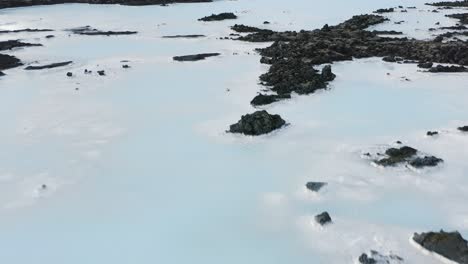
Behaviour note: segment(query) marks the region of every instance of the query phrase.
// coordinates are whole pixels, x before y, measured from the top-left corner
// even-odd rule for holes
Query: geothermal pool
[[[247,137],[224,133],[242,115],[256,110],[248,103],[262,89],[257,78],[268,69],[254,49],[269,45],[218,39],[231,34],[230,26],[236,23],[281,30],[316,29],[326,23],[337,24],[357,14],[369,13],[378,8],[400,5],[419,7],[406,13],[385,14],[392,20],[374,29],[403,31],[407,36],[423,39],[433,36],[428,30],[438,21],[444,26],[455,26],[456,20],[445,18],[444,14],[461,12],[455,9],[434,14],[424,1],[300,1],[237,0],[200,4],[137,7],[73,4],[0,10],[0,29],[51,28],[56,32],[0,34],[0,40],[21,39],[45,45],[4,52],[16,56],[26,63],[44,63],[73,60],[73,64],[62,68],[33,72],[24,71],[22,67],[4,71],[8,75],[0,78],[0,145],[0,259],[6,263],[22,264],[37,263],[111,263],[115,264],[138,263],[226,263],[355,263],[361,253],[374,249],[386,254],[393,252],[404,258],[406,263],[441,263],[435,256],[426,255],[410,244],[409,239],[414,232],[443,229],[460,231],[464,237],[468,237],[468,137],[457,131],[457,127],[468,123],[467,73],[433,74],[422,72],[414,64],[402,65],[383,62],[380,57],[332,64],[336,79],[328,90],[263,107],[272,113],[279,114],[290,123],[289,127],[265,136]],[[360,157],[363,152],[398,141],[445,159],[442,167],[417,171],[401,168],[379,169]],[[136,30],[139,34],[128,36],[78,36],[62,30],[87,25],[105,30]],[[198,62],[184,63],[172,61],[172,56],[219,51],[221,56]],[[196,21],[201,17],[218,12],[236,12],[239,20],[208,23]],[[312,217],[324,211],[331,213],[334,224],[323,228],[315,225]],[[317,195],[304,188],[307,181],[325,181],[329,184]],[[163,39],[162,35],[205,34],[205,39]],[[84,75],[84,69],[106,70],[107,76]],[[425,136],[427,130],[438,130],[442,133],[433,139]],[[129,60],[130,69],[122,69],[122,60]],[[67,71],[74,72],[74,77],[66,78]],[[401,19],[407,22],[400,25],[392,23]],[[47,34],[54,34],[56,38],[44,39]]]

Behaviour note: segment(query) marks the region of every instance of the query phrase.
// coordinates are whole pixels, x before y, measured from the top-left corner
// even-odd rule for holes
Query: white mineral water
[[[0,40],[19,39],[45,45],[6,52],[15,55],[25,62],[41,64],[73,60],[73,65],[42,71],[24,71],[22,67],[4,71],[8,75],[0,78],[0,258],[2,263],[94,264],[161,263],[167,264],[312,263],[354,263],[361,253],[374,249],[386,254],[392,252],[404,258],[407,263],[440,263],[437,258],[423,254],[407,241],[414,232],[434,230],[458,230],[468,238],[468,137],[455,129],[468,123],[468,74],[432,74],[421,72],[416,66],[386,63],[377,58],[335,63],[332,70],[338,75],[329,90],[306,96],[299,96],[264,108],[273,113],[278,113],[292,125],[266,136],[248,137],[228,134],[224,131],[242,115],[256,110],[248,103],[262,89],[257,78],[268,69],[253,49],[269,45],[218,39],[232,33],[228,27],[236,23],[281,30],[313,29],[342,22],[353,15],[369,13],[376,9],[400,5],[419,7],[406,13],[387,14],[391,21],[374,28],[381,30],[401,30],[408,36],[423,39],[432,37],[427,30],[440,20],[442,26],[455,25],[456,20],[445,18],[444,14],[462,12],[456,9],[434,14],[424,1],[368,0],[349,1],[259,0],[239,0],[200,4],[137,7],[73,4],[0,10],[0,29],[51,28],[56,32],[2,34]],[[416,171],[400,168],[380,169],[360,157],[363,151],[391,144],[398,140],[445,160],[444,165],[435,169]],[[87,25],[104,30],[136,30],[138,35],[104,37],[71,35],[63,29]],[[173,62],[171,56],[220,51],[221,56],[190,63]],[[199,17],[226,11],[237,12],[239,20],[206,23],[197,21]],[[328,210],[334,223],[323,228],[314,225],[313,216]],[[309,181],[329,182],[317,195],[307,191],[304,184]],[[163,35],[206,34],[206,39],[162,39]],[[425,137],[426,130],[440,130],[439,137]],[[95,75],[96,70],[106,70],[106,77]],[[84,75],[84,69],[92,70],[94,74]],[[131,69],[122,69],[121,64],[129,64]],[[75,77],[65,77],[69,70]],[[399,25],[393,23],[401,20],[407,21]],[[44,39],[53,33],[56,38]]]

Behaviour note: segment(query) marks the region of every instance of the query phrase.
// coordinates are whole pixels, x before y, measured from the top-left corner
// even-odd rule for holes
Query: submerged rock
[[[323,226],[328,224],[332,223],[332,220],[328,212],[324,212],[320,214],[315,216],[315,221],[319,224]]]
[[[359,263],[364,264],[390,264],[403,263],[404,259],[399,256],[394,254],[384,255],[375,250],[371,250],[369,254],[364,253],[358,258]]]
[[[237,19],[237,16],[233,13],[221,13],[219,14],[213,14],[209,16],[208,16],[198,19],[200,21],[210,22],[211,21],[218,21],[230,19]]]
[[[15,57],[10,55],[0,54],[0,70],[3,70],[12,68],[17,67],[23,65],[19,59]]]
[[[37,70],[48,69],[60,67],[66,66],[74,62],[70,61],[67,61],[65,62],[61,62],[44,65],[32,66],[28,66],[24,69],[27,70]]]
[[[468,264],[468,246],[467,241],[463,238],[459,232],[445,232],[442,230],[439,232],[432,232],[417,234],[416,232],[413,237],[414,241],[425,249],[438,254],[446,258],[461,264]]]
[[[99,35],[103,36],[120,35],[131,35],[139,33],[136,31],[103,31],[96,29],[93,28],[89,26],[85,26],[83,27],[73,28],[68,30],[75,34],[82,35],[96,36]]]
[[[328,184],[324,182],[309,182],[307,183],[306,184],[306,188],[314,192],[317,192],[322,188]]]
[[[286,121],[282,119],[280,115],[270,115],[267,111],[263,110],[264,111],[258,111],[251,114],[243,115],[238,123],[231,125],[228,132],[233,133],[240,133],[240,134],[256,136],[260,135],[267,134],[273,131],[281,128],[286,125]]]
[[[204,54],[187,55],[181,56],[177,56],[173,57],[173,60],[178,61],[186,62],[187,61],[196,61],[203,60],[209,57],[212,57],[222,55],[219,53],[202,53]]]
[[[171,35],[163,36],[162,38],[174,39],[177,38],[198,38],[207,37],[204,35],[193,34],[191,35]]]
[[[278,101],[285,99],[290,99],[291,97],[292,96],[288,94],[280,95],[271,95],[259,94],[251,101],[251,105],[256,106],[266,105],[271,104]]]

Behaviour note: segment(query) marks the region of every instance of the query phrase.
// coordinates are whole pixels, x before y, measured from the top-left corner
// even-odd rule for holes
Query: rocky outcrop
[[[242,116],[240,120],[235,124],[231,125],[228,132],[233,133],[237,133],[247,135],[256,136],[266,134],[283,127],[286,125],[286,121],[282,119],[280,115],[270,115],[267,111],[263,110],[264,111],[259,111],[249,114]]]
[[[445,232],[442,230],[439,232],[431,232],[418,234],[416,233],[414,234],[413,239],[415,242],[427,250],[438,254],[448,259],[456,262],[462,264],[468,264],[468,246],[467,241],[463,238],[459,232]]]
[[[237,16],[233,13],[221,13],[219,14],[213,14],[209,16],[208,16],[198,19],[200,21],[209,22],[216,21],[229,20],[233,19],[237,19]]]
[[[139,33],[136,31],[104,31],[93,28],[89,26],[85,26],[83,27],[73,28],[67,30],[75,34],[81,35],[96,36],[104,36],[123,35],[131,35]]]
[[[17,67],[23,65],[19,59],[15,57],[10,55],[0,54],[0,70],[3,70],[12,68]]]
[[[55,68],[60,67],[66,66],[74,62],[70,61],[67,61],[65,62],[61,62],[49,64],[43,65],[32,66],[28,66],[24,69],[27,70],[39,70]]]
[[[437,131],[429,131],[425,134],[428,136],[435,136],[439,134],[439,132]]]
[[[315,216],[315,221],[322,226],[333,223],[332,222],[332,220],[328,212],[324,212]]]
[[[317,192],[325,186],[328,184],[324,182],[309,182],[307,183],[306,184],[306,188],[313,192]]]
[[[0,51],[9,50],[16,48],[26,47],[41,46],[43,45],[39,44],[35,44],[22,42],[18,40],[10,40],[6,41],[0,41]]]
[[[2,0],[0,3],[0,9],[5,8],[18,7],[22,7],[40,5],[48,5],[70,3],[75,3],[98,4],[109,4],[132,5],[164,5],[176,3],[185,3],[208,2],[212,2],[212,0]]]
[[[458,130],[464,132],[468,132],[468,126],[461,126],[463,127],[458,127]]]
[[[195,61],[205,60],[206,58],[211,57],[222,55],[219,53],[204,53],[202,54],[189,55],[177,56],[173,57],[173,60],[182,62]]]
[[[434,67],[431,67],[428,71],[428,72],[435,73],[443,73],[441,72],[447,73],[468,72],[468,68],[467,68],[463,66],[448,66],[438,65]]]

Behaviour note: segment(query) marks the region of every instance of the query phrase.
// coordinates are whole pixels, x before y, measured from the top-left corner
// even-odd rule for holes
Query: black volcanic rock
[[[27,29],[11,30],[0,30],[0,34],[12,33],[29,32],[47,32],[54,31],[51,29],[35,29],[25,28]]]
[[[60,67],[66,66],[74,62],[70,61],[67,61],[65,62],[61,62],[49,64],[43,65],[32,66],[28,66],[24,69],[27,70],[37,70],[48,69]]]
[[[164,5],[176,3],[187,3],[208,2],[212,2],[212,0],[2,0],[0,3],[0,9],[4,8],[19,7],[31,6],[40,5],[48,5],[70,3],[75,3],[98,4],[109,4],[132,5]]]
[[[13,56],[10,55],[0,54],[0,70],[3,70],[20,66],[22,65],[21,61],[17,58]]]
[[[285,99],[290,99],[292,95],[288,94],[278,95],[271,95],[259,94],[251,101],[251,105],[256,106],[266,105],[271,104],[278,101]]]
[[[428,5],[440,7],[468,7],[468,1],[440,1],[442,2],[428,3],[426,4]]]
[[[277,94],[290,94],[294,92],[298,94],[309,94],[321,89],[326,89],[331,78],[324,78],[315,70],[314,66],[358,58],[381,57],[393,62],[426,62],[445,63],[459,65],[468,65],[468,45],[463,41],[455,41],[443,42],[443,37],[432,40],[420,40],[403,37],[399,38],[391,38],[379,36],[377,32],[366,31],[368,27],[386,22],[387,18],[377,15],[358,15],[335,26],[326,25],[321,29],[309,31],[304,30],[296,32],[292,31],[279,32],[242,25],[233,25],[232,30],[243,33],[251,33],[236,38],[241,41],[258,42],[274,42],[271,46],[257,50],[261,56],[261,63],[272,65],[268,71],[260,76],[260,81],[271,91]],[[447,69],[442,67],[427,68],[432,72],[460,70],[465,70],[457,65]],[[267,98],[272,101],[277,98]],[[420,66],[428,67],[428,64]]]
[[[173,60],[178,61],[184,62],[191,61],[196,61],[203,60],[209,57],[212,57],[222,55],[219,53],[201,53],[203,54],[187,55],[181,56],[177,56],[173,57]]]
[[[413,240],[427,250],[438,254],[446,258],[461,264],[468,264],[468,248],[467,241],[463,238],[459,232],[445,232],[442,230],[439,232],[432,232],[417,234],[416,232],[413,237]]]
[[[409,162],[410,165],[416,168],[430,167],[434,167],[438,165],[443,162],[443,160],[434,156],[426,156],[422,157],[418,157],[414,159]]]
[[[328,224],[332,223],[332,220],[328,212],[324,212],[320,214],[315,216],[315,221],[321,225],[323,226]]]
[[[406,162],[417,154],[417,150],[413,148],[406,146],[404,146],[400,148],[393,148],[387,149],[385,153],[388,157],[381,159],[375,162],[379,165],[386,166],[394,166],[401,163]]]
[[[307,183],[306,184],[306,188],[310,190],[310,191],[317,192],[322,188],[328,184],[324,182],[309,182]]]
[[[0,71],[0,77],[2,76],[6,76],[5,75],[4,73]]]
[[[395,9],[393,8],[381,8],[383,9],[379,9],[373,12],[376,13],[381,14],[384,13],[390,13],[395,12]]]
[[[429,131],[425,134],[428,136],[435,136],[439,134],[439,132],[435,131]]]
[[[336,77],[336,76],[332,71],[332,67],[329,65],[325,65],[327,66],[324,66],[321,73],[321,77],[322,77],[324,81],[328,82],[333,81]]]
[[[209,16],[208,16],[198,19],[200,21],[208,22],[215,21],[219,21],[231,19],[237,19],[237,16],[233,13],[221,13],[219,14],[213,14]]]
[[[468,132],[468,126],[461,126],[463,127],[459,127],[458,130],[464,132]]]
[[[426,156],[428,155],[421,156],[416,149],[407,146],[403,146],[399,148],[390,148],[385,151],[385,155],[382,159],[382,155],[380,154],[378,159],[374,160],[375,164],[386,167],[392,166],[403,165],[401,164],[409,165],[415,168],[434,167],[438,165],[443,162],[443,160],[434,156]]]
[[[206,37],[205,35],[197,34],[193,34],[189,35],[171,35],[163,36],[162,38],[172,39],[181,38],[199,38]]]
[[[429,69],[432,68],[433,64],[432,62],[422,62],[418,64],[417,67],[425,69]]]
[[[267,134],[273,131],[281,128],[287,124],[279,115],[270,115],[267,111],[263,111],[259,111],[249,114],[242,116],[240,120],[235,124],[231,125],[228,132],[233,133],[240,133],[240,134],[256,136],[260,135]]]
[[[6,50],[10,50],[16,48],[26,47],[39,46],[43,46],[40,44],[25,43],[18,40],[9,40],[7,41],[0,41],[0,51]]]

